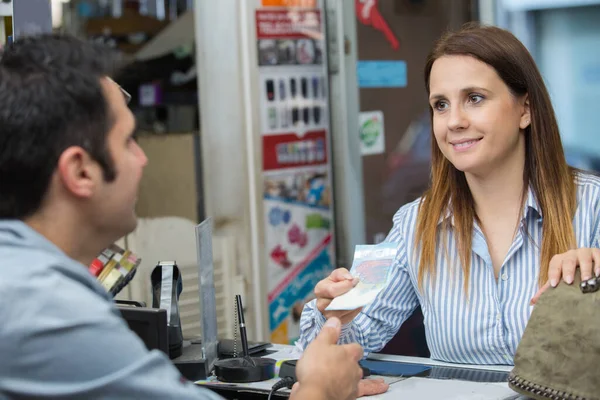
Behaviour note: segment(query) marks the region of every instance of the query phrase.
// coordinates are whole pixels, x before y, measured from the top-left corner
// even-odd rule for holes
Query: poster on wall
[[[263,157],[262,161],[265,253],[267,260],[267,272],[270,340],[275,343],[293,343],[299,335],[299,318],[304,304],[312,298],[314,286],[332,271],[335,259],[333,236],[333,204],[331,178],[327,68],[324,47],[325,43],[322,8],[316,7],[263,7],[255,10],[259,75],[259,101],[260,123]]]

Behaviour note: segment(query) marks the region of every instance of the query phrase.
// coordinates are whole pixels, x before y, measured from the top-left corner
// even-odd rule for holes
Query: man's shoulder
[[[36,232],[21,221],[6,221],[0,220],[0,260],[0,273],[3,281],[8,280],[22,281],[51,270],[56,273],[61,274],[70,269],[83,272],[85,268],[79,263],[65,255],[61,250],[43,236]]]
[[[48,251],[42,248],[30,247],[19,248],[15,247],[8,249],[0,246],[0,277],[0,284],[7,289],[18,287],[22,290],[35,290],[31,295],[56,293],[57,287],[70,286],[79,287],[98,294],[103,294],[95,279],[89,272],[84,265],[61,254]]]
[[[33,247],[20,249],[14,248],[9,252],[0,247],[0,292],[4,298],[0,305],[0,318],[2,322],[0,330],[0,341],[3,335],[25,334],[39,328],[36,323],[47,318],[55,318],[56,323],[76,320],[96,311],[111,312],[112,304],[107,294],[89,273],[84,266],[64,256]]]
[[[156,350],[149,353],[142,341],[131,332],[111,301],[77,279],[54,268],[48,268],[44,273],[32,274],[29,281],[8,285],[0,279],[0,293],[6,288],[10,301],[0,301],[0,353],[2,357],[0,364],[0,392],[13,390],[24,398],[38,398],[42,394],[55,393],[55,398],[149,398],[214,399],[211,395],[182,380],[179,373],[164,354]]]
[[[108,297],[87,282],[62,258],[49,256],[45,261],[35,261],[38,257],[23,255],[23,257],[14,257],[8,265],[3,265],[0,277],[0,292],[4,296],[0,305],[0,354],[6,357],[0,366],[0,375],[3,370],[7,373],[13,370],[24,376],[36,376],[44,371],[44,364],[53,365],[62,365],[57,361],[51,361],[66,356],[75,358],[82,349],[89,352],[94,350],[90,343],[90,330],[106,327],[105,331],[109,331],[121,323],[113,304]],[[17,269],[26,270],[13,273],[10,272]],[[65,371],[70,371],[66,362]],[[97,334],[107,334],[100,330]],[[41,362],[32,362],[37,358]],[[34,261],[28,265],[26,261]]]

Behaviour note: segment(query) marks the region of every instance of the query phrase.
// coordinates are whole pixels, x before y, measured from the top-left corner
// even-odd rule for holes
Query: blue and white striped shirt
[[[538,289],[538,279],[543,216],[531,188],[527,196],[520,227],[504,261],[496,281],[490,255],[483,233],[476,223],[473,233],[470,276],[467,297],[464,292],[462,270],[458,261],[448,266],[449,260],[459,260],[455,235],[451,227],[448,233],[449,258],[445,256],[442,243],[438,244],[435,258],[437,276],[432,286],[426,278],[422,291],[418,286],[418,255],[413,251],[419,200],[405,205],[394,215],[394,225],[386,240],[398,243],[398,250],[392,269],[391,284],[350,323],[342,328],[341,343],[359,342],[367,352],[379,351],[398,331],[401,325],[420,303],[423,313],[427,342],[433,359],[449,362],[475,364],[513,364],[513,357],[531,313],[530,300]],[[577,210],[573,221],[577,243],[580,248],[599,247],[600,219],[600,178],[586,174],[579,174],[575,180],[577,188]],[[314,299],[305,306],[301,319],[298,345],[304,347],[316,337],[326,319],[316,308]]]

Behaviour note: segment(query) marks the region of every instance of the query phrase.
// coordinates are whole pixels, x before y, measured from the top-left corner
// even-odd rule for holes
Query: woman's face
[[[459,170],[471,175],[481,177],[523,164],[525,153],[525,143],[523,131],[530,123],[529,104],[526,96],[516,98],[492,67],[470,56],[442,56],[434,62],[430,76],[430,105],[433,110],[433,130],[438,146],[445,157]]]

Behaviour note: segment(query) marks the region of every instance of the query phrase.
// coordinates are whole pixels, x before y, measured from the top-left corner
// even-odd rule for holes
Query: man
[[[121,318],[110,297],[85,268],[101,250],[136,227],[135,206],[139,184],[147,158],[134,139],[135,121],[120,87],[112,80],[116,59],[108,50],[65,36],[47,35],[21,39],[5,49],[0,62],[0,398],[97,398],[216,399],[216,395],[185,381],[165,355],[157,351],[149,352]],[[361,375],[357,362],[363,354],[359,345],[335,346],[340,330],[340,321],[333,318],[312,347],[307,350],[297,369],[299,384],[293,389],[293,399],[348,399],[356,396]]]

